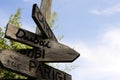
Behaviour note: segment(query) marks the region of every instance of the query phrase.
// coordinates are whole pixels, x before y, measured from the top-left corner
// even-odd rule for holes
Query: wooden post
[[[47,21],[48,22],[50,18],[51,12],[51,10],[52,0],[42,0],[40,7],[40,9]]]
[[[51,10],[52,0],[41,0],[41,2],[40,9],[42,13],[46,19],[46,20],[48,24],[49,18],[50,20]],[[36,33],[39,35],[41,35],[41,31],[37,28],[39,27],[36,28]]]
[[[50,20],[51,10],[52,0],[41,0],[41,2],[40,9],[42,13],[46,19],[46,20],[48,24],[49,18]],[[36,34],[41,35],[42,35],[40,30],[39,30],[37,26],[36,30]],[[39,78],[37,79],[35,80],[42,80]]]

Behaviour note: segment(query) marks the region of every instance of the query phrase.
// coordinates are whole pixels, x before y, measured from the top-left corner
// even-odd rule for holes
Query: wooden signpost
[[[58,42],[55,36],[50,28],[47,23],[44,17],[40,11],[37,5],[35,4],[34,3],[32,13],[32,17],[41,31],[42,32],[42,36],[40,36],[36,34],[26,30],[22,29],[10,24],[7,24],[6,32],[5,33],[5,37],[9,39],[11,39],[33,47],[33,49],[24,49],[6,50],[0,50],[0,61],[3,67],[11,70],[22,74],[29,77],[35,78],[38,80],[72,80],[71,75],[68,74],[64,72],[51,67],[43,63],[44,62],[71,62],[73,61],[81,55],[73,49],[65,45]]]
[[[3,66],[4,67],[11,70],[19,73],[26,76],[36,78],[38,77],[42,79],[40,80],[71,80],[71,75],[68,74],[64,72],[51,67],[43,63],[41,63],[33,59],[27,57],[16,52],[12,50],[1,50],[0,53],[0,61]]]
[[[38,58],[37,59],[38,61],[51,62],[70,62],[74,61],[77,57],[79,57],[80,54],[74,50],[67,46],[59,43],[55,41],[48,39],[43,39],[38,35],[30,32],[26,30],[24,30],[20,28],[18,28],[10,24],[8,24],[7,27],[5,35],[5,37],[19,42],[32,46],[37,48],[39,48],[35,50],[36,51],[38,52],[34,52],[33,52],[34,48],[33,51],[32,51],[30,50],[32,52],[32,54],[36,53],[34,54],[40,53],[37,55],[42,55],[42,58],[41,56]],[[27,55],[27,51],[28,52],[30,51],[28,50],[24,50],[21,52],[26,52]]]

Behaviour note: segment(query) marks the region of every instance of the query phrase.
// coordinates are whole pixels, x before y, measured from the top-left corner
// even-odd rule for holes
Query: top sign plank
[[[17,27],[10,24],[8,24],[7,27],[5,35],[5,37],[19,42],[29,45],[33,47],[35,47],[39,49],[37,50],[38,49],[34,50],[35,49],[31,50],[21,50],[20,52],[24,53],[28,54],[26,53],[30,53],[34,54],[34,53],[38,56],[36,57],[41,56],[43,57],[41,58],[42,57],[36,59],[39,61],[48,62],[71,62],[73,61],[80,56],[80,54],[74,50],[67,46],[52,40],[48,39],[43,39],[38,35],[23,29],[19,28],[17,28]],[[37,54],[38,53],[40,54]]]
[[[50,28],[46,20],[43,15],[39,9],[40,8],[36,5],[38,4],[34,4],[33,6],[32,15],[33,20],[34,20],[38,27],[41,31],[43,33],[42,37],[44,34],[44,38],[47,38],[52,39],[57,42],[58,42],[54,34]]]

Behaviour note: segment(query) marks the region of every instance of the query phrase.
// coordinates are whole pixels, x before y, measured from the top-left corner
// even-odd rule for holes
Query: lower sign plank
[[[15,51],[11,50],[0,50],[0,60],[3,66],[4,67],[12,70],[16,72],[22,73],[23,75],[28,76],[35,77],[36,75],[34,72],[37,70],[31,71],[29,71],[29,63],[31,59],[25,56],[20,54]]]
[[[71,80],[71,76],[70,75],[66,73],[51,67],[46,65],[43,63],[37,65],[37,63],[35,61],[31,60],[30,63],[30,70],[35,70],[33,69],[37,68],[37,72],[35,73],[38,75],[36,75],[39,80],[43,79],[46,80]]]
[[[37,58],[38,61],[51,62],[71,62],[73,61],[80,56],[80,54],[74,50],[67,46],[59,43],[55,41],[47,39],[42,39],[40,36],[30,32],[26,30],[24,30],[20,28],[18,28],[12,25],[8,24],[7,27],[7,28],[6,32],[5,37],[19,42],[35,47],[39,48],[41,50],[37,50],[39,51],[35,53],[37,53],[39,52],[43,54],[42,58]],[[32,52],[34,53],[36,52]]]
[[[71,80],[71,75],[70,75],[66,73],[51,67],[43,63],[41,63],[37,61],[23,55],[19,54],[15,51],[11,50],[0,50],[0,60],[3,66],[4,67],[6,68],[22,74],[27,76],[35,78],[39,78],[41,80]]]

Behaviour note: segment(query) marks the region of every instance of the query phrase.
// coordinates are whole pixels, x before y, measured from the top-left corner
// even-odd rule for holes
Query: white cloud
[[[114,29],[109,29],[103,34],[101,38],[98,42],[100,43],[94,45],[90,45],[86,44],[85,43],[81,41],[76,41],[75,43],[68,45],[74,47],[76,51],[77,50],[80,54],[81,52],[81,55],[75,62],[76,63],[79,65],[80,65],[80,67],[75,69],[76,70],[71,71],[70,75],[71,74],[72,74],[73,80],[79,80],[77,79],[82,80],[119,80],[120,78],[120,28],[112,28]],[[72,63],[74,66],[74,62]]]
[[[106,32],[104,36],[104,39],[103,40],[107,43],[110,43],[111,45],[118,46],[120,47],[120,29],[116,28],[114,29],[110,29],[110,31]],[[109,41],[110,42],[108,42],[108,41]]]
[[[95,9],[91,11],[92,14],[101,15],[110,15],[118,13],[120,13],[120,4],[116,4],[118,5],[115,5],[111,7],[101,10],[99,10]]]

